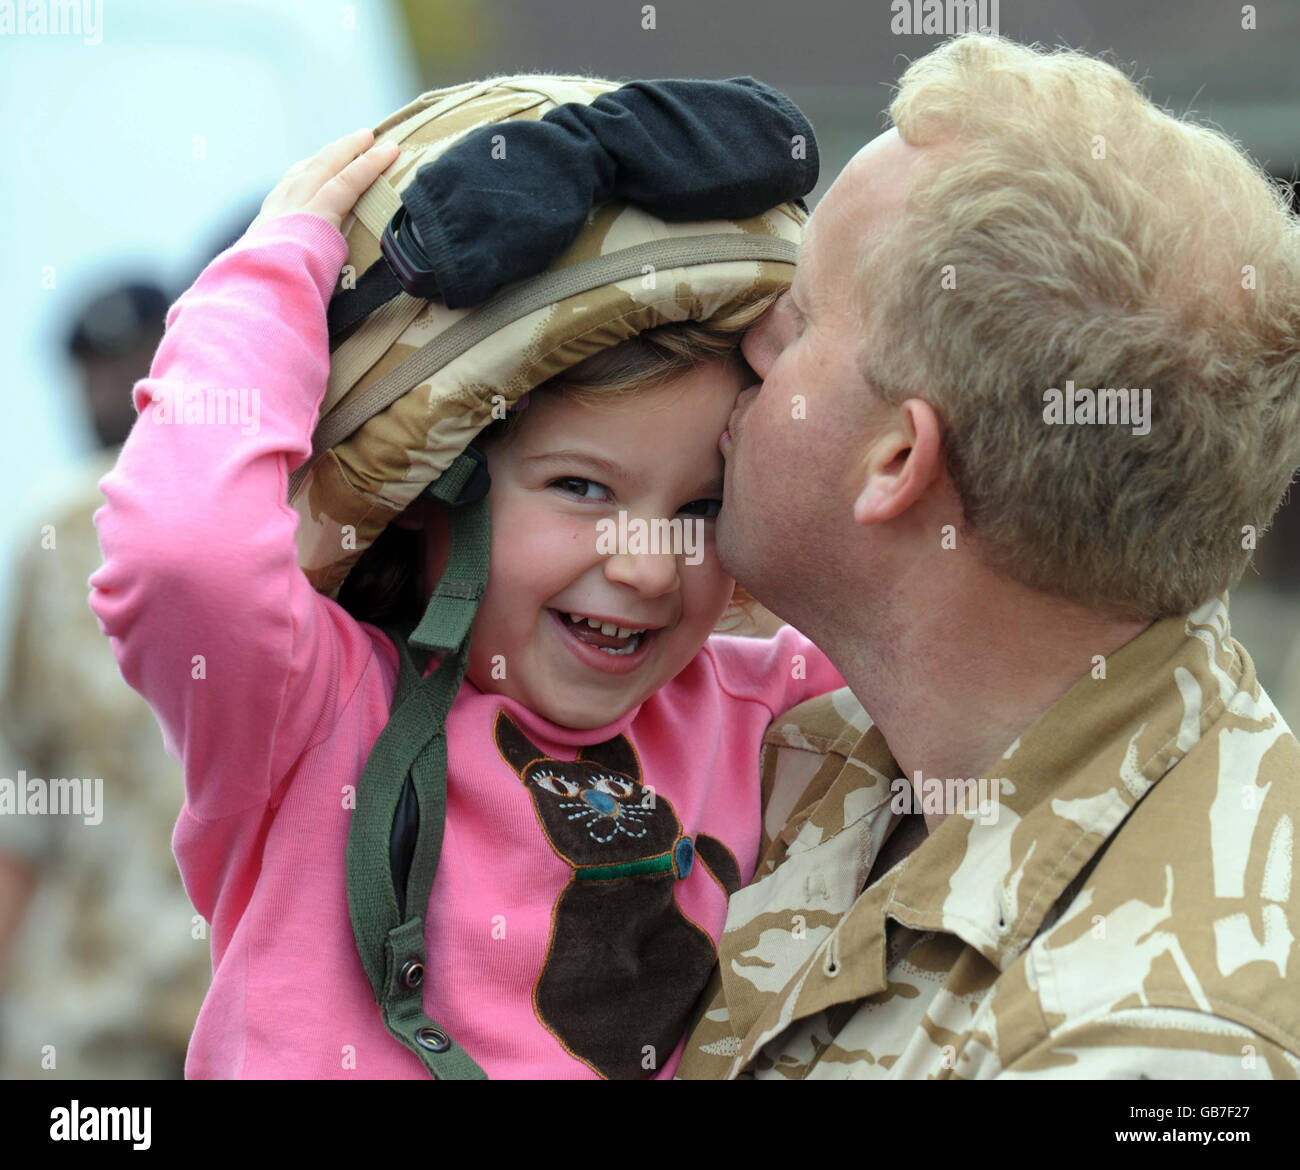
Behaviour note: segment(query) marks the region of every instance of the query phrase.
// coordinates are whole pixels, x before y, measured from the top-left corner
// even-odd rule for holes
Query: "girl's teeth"
[[[574,613],[569,613],[568,616],[575,625],[587,624],[591,628],[595,629],[608,636],[628,637],[645,632],[644,628],[637,629],[623,627]]]
[[[636,652],[640,647],[648,628],[644,627],[638,629],[623,627],[574,613],[566,614],[574,625],[580,626],[585,624],[607,636],[615,636],[628,640],[626,646],[620,648],[606,647],[598,647],[608,655],[625,656]]]

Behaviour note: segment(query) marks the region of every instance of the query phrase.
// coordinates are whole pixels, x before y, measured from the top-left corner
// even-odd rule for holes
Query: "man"
[[[91,815],[11,815],[13,808],[0,805],[0,1077],[7,1079],[180,1079],[190,1032],[210,981],[211,968],[203,925],[196,921],[172,857],[170,839],[183,793],[182,769],[165,751],[155,718],[144,699],[123,685],[113,653],[86,602],[86,581],[102,559],[91,515],[103,502],[97,483],[112,466],[136,416],[131,385],[146,373],[162,335],[169,298],[152,282],[120,283],[89,299],[66,336],[66,351],[76,364],[93,430],[102,446],[67,477],[58,501],[50,501],[18,564],[12,642],[0,704],[0,777],[97,779],[104,799]]]
[[[722,442],[728,469],[718,540],[724,563],[755,596],[824,647],[851,686],[777,719],[768,735],[763,781],[767,821],[758,881],[732,898],[717,972],[679,1069],[682,1077],[1287,1077],[1300,1074],[1300,970],[1292,882],[1294,827],[1300,816],[1300,750],[1228,629],[1226,590],[1238,581],[1300,458],[1300,228],[1266,178],[1222,136],[1160,113],[1115,69],[1078,53],[1043,54],[993,37],[970,35],[946,43],[908,68],[890,110],[894,125],[855,156],[812,215],[793,288],[744,343],[762,385],[744,393]]]

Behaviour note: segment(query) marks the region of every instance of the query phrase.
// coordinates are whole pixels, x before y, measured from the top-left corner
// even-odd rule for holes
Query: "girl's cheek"
[[[567,515],[545,506],[533,505],[513,508],[508,516],[503,516],[492,534],[492,573],[506,595],[521,599],[544,600],[554,595],[600,559],[597,554],[595,521],[589,517]]]
[[[702,561],[697,565],[685,566],[683,587],[687,591],[686,599],[691,611],[711,629],[716,620],[725,610],[734,589],[734,579],[727,575],[719,561],[711,532],[702,549]]]
[[[528,548],[533,556],[549,556],[570,563],[597,560],[598,534],[595,517],[575,515],[554,509],[539,507],[529,511],[521,520]]]
[[[517,557],[522,553],[531,553],[553,539],[551,520],[548,510],[526,499],[511,499],[492,515],[492,553],[495,561],[499,553],[502,558]]]

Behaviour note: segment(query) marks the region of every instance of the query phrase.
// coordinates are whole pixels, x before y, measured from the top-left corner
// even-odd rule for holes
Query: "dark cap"
[[[119,286],[92,299],[80,313],[67,340],[67,348],[72,357],[82,360],[107,359],[127,353],[163,330],[170,301],[159,287],[150,283],[132,283]]]

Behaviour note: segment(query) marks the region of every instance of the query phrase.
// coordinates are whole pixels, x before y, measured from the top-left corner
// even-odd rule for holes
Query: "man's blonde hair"
[[[947,461],[973,541],[990,567],[1032,587],[1123,615],[1151,618],[1187,612],[1238,581],[1250,559],[1251,536],[1266,529],[1300,458],[1300,223],[1289,212],[1286,192],[1221,133],[1158,110],[1119,69],[1078,52],[1033,49],[993,36],[973,34],[948,41],[907,68],[888,112],[906,143],[938,148],[909,195],[902,222],[887,237],[863,243],[859,287],[871,290],[872,327],[863,349],[865,375],[887,401],[924,397],[944,418]],[[1044,392],[1068,383],[1090,388],[1150,388],[1150,433],[1118,425],[1046,423]]]

